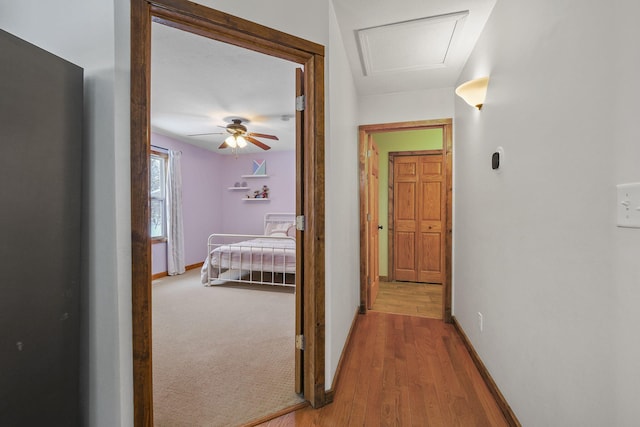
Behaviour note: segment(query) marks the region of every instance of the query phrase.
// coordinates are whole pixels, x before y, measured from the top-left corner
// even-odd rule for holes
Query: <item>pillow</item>
[[[265,231],[265,235],[266,235],[270,236],[275,234],[273,233],[281,233],[285,235],[285,237],[288,229],[288,228],[291,224],[287,222],[272,222],[274,223],[270,223],[266,224]]]
[[[293,238],[296,238],[296,226],[291,224],[287,230],[286,235]]]
[[[287,234],[283,232],[279,231],[274,231],[268,236],[273,237],[287,237]]]

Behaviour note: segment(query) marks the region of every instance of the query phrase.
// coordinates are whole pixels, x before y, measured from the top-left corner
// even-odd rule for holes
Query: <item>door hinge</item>
[[[295,338],[295,346],[297,350],[305,350],[305,340],[304,335],[296,335]]]
[[[371,157],[372,153],[372,152],[371,150],[367,150],[367,157]]]
[[[305,95],[301,95],[296,97],[295,106],[296,104],[296,111],[304,111],[305,109]]]
[[[367,213],[367,217],[366,219],[367,221],[371,221],[371,214],[369,213]]]
[[[299,215],[301,216],[296,216],[296,229],[299,231],[304,231],[305,229],[305,219],[304,215]]]

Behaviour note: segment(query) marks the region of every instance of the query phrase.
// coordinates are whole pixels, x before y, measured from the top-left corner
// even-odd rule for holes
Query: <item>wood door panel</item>
[[[421,207],[422,220],[433,221],[441,221],[442,217],[442,182],[423,182],[421,186],[422,193],[421,202],[422,206]]]
[[[432,160],[421,162],[421,175],[424,176],[434,175],[439,177],[442,176],[442,156],[432,156],[438,159],[437,162]]]
[[[395,193],[395,200],[397,200],[395,208],[396,220],[400,221],[403,220],[410,220],[414,221],[417,219],[416,204],[416,182],[401,182],[396,184]]]
[[[425,233],[420,233],[418,253],[419,258],[419,281],[424,282],[439,283],[441,277],[442,271],[441,240],[441,232],[427,232]]]
[[[396,280],[416,281],[417,277],[416,252],[415,249],[416,236],[415,232],[408,231],[410,232],[397,231],[395,234],[395,241],[394,241]]]
[[[405,162],[401,161],[397,163],[397,167],[395,171],[395,176],[396,180],[401,181],[405,179],[415,180],[417,173],[417,165],[415,161]]]

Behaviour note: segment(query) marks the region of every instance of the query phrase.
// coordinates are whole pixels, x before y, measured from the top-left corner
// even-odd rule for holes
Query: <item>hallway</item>
[[[367,315],[359,315],[351,337],[350,345],[345,354],[333,403],[319,409],[304,408],[259,425],[265,427],[294,426],[502,426],[508,425],[493,397],[487,388],[453,325],[444,323],[440,320],[370,311]]]

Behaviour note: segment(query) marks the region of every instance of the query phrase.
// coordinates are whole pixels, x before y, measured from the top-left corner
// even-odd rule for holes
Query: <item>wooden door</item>
[[[436,283],[442,284],[444,279],[444,260],[443,251],[444,245],[445,195],[443,159],[442,151],[433,154],[398,156],[394,157],[393,168],[393,190],[394,230],[393,271],[395,280],[406,281]]]
[[[368,232],[368,239],[367,252],[368,256],[367,285],[368,289],[367,296],[367,308],[371,309],[376,299],[379,287],[379,181],[379,154],[377,145],[374,142],[371,136],[368,143],[367,161],[368,197],[368,212],[367,216]]]
[[[303,301],[303,288],[304,278],[302,238],[301,231],[296,231],[296,296],[295,319],[295,332],[296,336],[303,336],[304,332]],[[304,131],[304,113],[297,108],[296,113],[296,185],[299,190],[303,187],[302,177],[303,175],[301,170],[302,164],[301,158],[303,153]],[[295,392],[298,394],[304,394],[303,372],[304,372],[303,350],[297,346],[295,348]],[[304,71],[300,68],[296,68],[295,89],[296,98],[304,95]],[[296,191],[296,215],[303,215],[303,202],[300,191]]]

